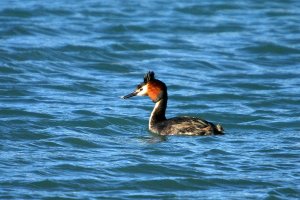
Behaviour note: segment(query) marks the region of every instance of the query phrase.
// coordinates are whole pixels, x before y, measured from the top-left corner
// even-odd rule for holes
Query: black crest
[[[153,71],[149,71],[146,75],[145,73],[144,79],[144,83],[146,83],[150,81],[155,79],[154,75],[155,77],[155,73]]]

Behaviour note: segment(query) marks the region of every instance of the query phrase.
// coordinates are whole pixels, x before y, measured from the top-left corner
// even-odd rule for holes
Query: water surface
[[[0,199],[210,199],[298,199],[300,195],[300,139],[299,135],[300,113],[300,64],[300,3],[296,1],[189,1],[75,1],[2,1],[0,2]],[[161,137],[153,135],[147,131],[148,120],[153,104],[148,98],[134,98],[126,101],[119,98],[133,90],[148,70],[154,70],[158,78],[168,84],[169,102],[167,116],[187,115],[198,116],[223,125],[227,135],[215,137]]]

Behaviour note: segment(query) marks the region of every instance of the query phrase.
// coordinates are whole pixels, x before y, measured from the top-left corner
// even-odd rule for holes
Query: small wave
[[[76,147],[94,148],[100,147],[99,146],[98,144],[88,140],[82,138],[74,137],[65,137],[60,140],[60,141],[66,144]]]
[[[282,45],[271,43],[264,43],[253,46],[247,47],[240,49],[240,50],[255,54],[265,54],[282,55],[287,55],[296,54],[300,54],[300,50],[298,49]]]

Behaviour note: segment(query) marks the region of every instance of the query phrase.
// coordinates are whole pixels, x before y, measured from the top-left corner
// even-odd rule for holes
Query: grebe
[[[202,119],[194,117],[178,117],[167,119],[165,116],[167,106],[167,102],[168,98],[166,84],[154,77],[154,72],[150,71],[144,76],[144,82],[138,85],[135,91],[125,96],[120,97],[126,99],[135,96],[149,96],[151,100],[156,104],[151,114],[149,121],[149,130],[154,133],[161,135],[212,135],[223,134],[224,131],[222,126],[218,124],[216,126],[212,123]]]

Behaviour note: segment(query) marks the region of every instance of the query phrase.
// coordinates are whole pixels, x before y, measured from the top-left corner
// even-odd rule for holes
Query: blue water
[[[11,1],[3,0],[0,6],[0,199],[227,199],[300,199],[300,52],[300,1],[295,0],[283,1],[208,1],[94,1]],[[183,115],[198,116],[224,126],[226,134],[222,136],[196,137],[160,137],[152,134],[147,130],[148,120],[153,104],[147,97],[137,97],[125,101],[118,98],[131,92],[149,70],[155,71],[157,78],[167,83],[169,96],[168,117]]]

